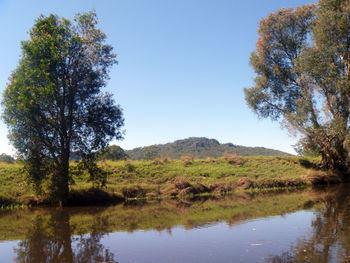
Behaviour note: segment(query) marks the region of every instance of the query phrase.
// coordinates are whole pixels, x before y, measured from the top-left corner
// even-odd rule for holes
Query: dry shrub
[[[178,189],[184,189],[188,187],[191,187],[192,186],[184,176],[179,176],[175,178],[174,182],[174,186]]]
[[[209,188],[206,186],[202,184],[198,183],[197,183],[193,185],[193,187],[196,191],[198,193],[205,193],[209,192]]]
[[[252,186],[252,187],[257,188],[264,188],[283,187],[297,187],[305,184],[305,182],[304,181],[297,178],[293,179],[275,178],[273,179],[269,179],[258,181],[255,182]]]
[[[230,183],[218,182],[216,183],[212,183],[214,184],[209,185],[209,190],[210,192],[219,193],[223,193],[231,191],[233,188],[231,184]]]
[[[237,187],[243,189],[247,189],[251,187],[252,187],[252,182],[246,177],[242,177],[244,178],[240,178],[237,182]]]
[[[318,185],[319,184],[332,184],[344,182],[342,176],[336,173],[328,171],[314,170],[309,170],[307,174],[307,175],[302,178],[305,183],[308,184]]]
[[[207,193],[209,192],[209,188],[202,184],[198,183],[194,185],[191,185],[181,190],[180,189],[179,195],[182,196],[190,194],[196,194]]]
[[[167,195],[173,196],[177,196],[179,192],[179,189],[174,186],[175,185],[171,185],[166,187],[161,189],[161,193]]]
[[[140,198],[145,197],[146,193],[145,189],[137,185],[133,185],[135,186],[128,186],[123,188],[122,191],[124,197],[127,198],[135,198],[139,197]]]
[[[236,155],[237,154],[225,153],[224,156],[225,162],[226,160],[229,164],[233,164],[240,165],[244,163],[242,158]]]
[[[182,155],[181,160],[185,166],[192,164],[193,160],[193,158],[189,156],[183,156]]]
[[[169,162],[169,160],[168,155],[166,155],[161,158],[155,158],[152,163],[156,165],[161,165]]]
[[[177,196],[178,194],[181,198],[182,197],[189,194],[195,194],[206,193],[210,191],[209,188],[204,185],[197,183],[193,185],[188,182],[187,179],[182,176],[178,176],[175,180],[173,185],[163,188],[161,192],[162,193],[166,195]]]
[[[179,195],[182,197],[189,194],[197,194],[196,190],[191,186],[192,187],[183,188],[185,189],[180,190]]]
[[[169,160],[169,158],[167,154],[166,154],[162,157],[161,161],[164,163],[167,163]]]

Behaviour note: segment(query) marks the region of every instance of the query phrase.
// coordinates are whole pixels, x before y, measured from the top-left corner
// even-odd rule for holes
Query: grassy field
[[[158,159],[150,161],[99,161],[99,166],[108,172],[108,182],[103,191],[91,191],[92,185],[85,174],[74,178],[74,182],[70,187],[73,199],[89,195],[92,202],[95,198],[102,201],[107,197],[120,197],[120,200],[135,198],[146,198],[150,199],[164,197],[175,196],[179,197],[191,195],[206,194],[222,194],[226,192],[241,191],[253,191],[257,189],[283,187],[298,187],[310,184],[318,184],[328,182],[341,182],[340,177],[327,171],[316,170],[316,165],[319,160],[310,158],[286,156],[280,157],[268,157],[264,156],[250,157],[241,157],[233,155],[226,155],[225,157],[214,159],[193,160],[188,157],[184,157],[180,160]],[[0,201],[1,205],[15,204],[27,204],[37,199],[44,200],[45,194],[39,198],[35,196],[30,186],[26,184],[21,164],[10,164],[0,163]],[[76,165],[72,162],[71,166]]]

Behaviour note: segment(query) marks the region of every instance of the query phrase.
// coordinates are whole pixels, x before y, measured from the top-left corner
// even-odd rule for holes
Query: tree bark
[[[58,201],[58,205],[61,207],[67,204],[67,201],[69,193],[69,152],[65,151],[62,156],[61,162],[60,163],[60,167],[57,168],[57,172],[54,173],[52,184],[53,188],[53,196],[56,201]]]

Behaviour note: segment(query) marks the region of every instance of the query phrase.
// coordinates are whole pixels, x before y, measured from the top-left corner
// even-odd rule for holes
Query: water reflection
[[[81,235],[72,237],[73,230],[70,224],[70,217],[69,210],[50,210],[49,214],[49,218],[44,219],[40,214],[35,217],[32,223],[32,228],[29,229],[25,235],[25,239],[19,242],[18,246],[14,249],[17,255],[16,262],[29,262],[42,263],[46,262],[59,263],[83,262],[85,263],[94,262],[115,263],[114,255],[106,249],[100,243],[101,238],[106,234],[102,232],[93,232],[88,235]],[[77,245],[73,248],[72,246],[73,242]]]
[[[309,262],[350,262],[350,197],[348,184],[343,186],[317,190],[310,189],[294,191],[267,192],[258,194],[248,193],[218,198],[212,197],[204,197],[193,200],[174,200],[131,202],[111,207],[90,207],[55,209],[32,209],[13,211],[0,211],[0,240],[19,240],[13,248],[14,262],[38,263],[45,262],[61,262],[65,263],[80,262],[163,262],[163,258],[171,254],[173,261],[166,262],[213,262],[209,255],[217,262],[233,262],[238,255],[247,262],[268,262],[272,263]],[[296,224],[297,218],[303,218],[295,225],[290,225],[292,230],[282,233],[280,227],[287,228],[292,214],[291,224]],[[311,213],[292,213],[303,209],[313,209]],[[147,261],[141,251],[149,251]],[[165,234],[161,236],[153,235],[158,231]],[[249,223],[241,224],[249,219],[256,219]],[[277,255],[269,256],[275,250]],[[302,229],[298,233],[292,229]],[[272,216],[287,215],[284,217],[272,217]],[[185,234],[178,229],[190,232]],[[289,251],[281,252],[289,247]],[[181,255],[177,252],[181,251],[185,254]],[[261,220],[267,217],[271,219]],[[134,233],[128,235],[122,233]],[[311,230],[307,233],[306,228]],[[255,230],[256,225],[260,226]],[[191,258],[186,256],[191,254]]]
[[[315,218],[311,221],[312,229],[311,235],[300,237],[296,245],[291,247],[290,251],[285,252],[278,256],[271,256],[266,262],[273,263],[309,262],[350,262],[350,200],[349,185],[344,185],[340,187],[328,189],[326,195],[323,195],[322,202],[323,206],[319,208],[315,211]]]

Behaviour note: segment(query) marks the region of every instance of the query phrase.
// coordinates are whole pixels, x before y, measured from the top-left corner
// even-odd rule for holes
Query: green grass
[[[316,170],[311,167],[320,160],[301,157],[283,156],[265,157],[267,156],[241,157],[231,155],[215,159],[210,158],[189,160],[185,158],[181,160],[158,159],[151,161],[99,161],[99,166],[108,172],[108,182],[104,191],[113,195],[130,198],[158,198],[172,195],[205,194],[217,194],[239,190],[284,187],[292,187],[301,186],[317,182],[325,182],[331,177],[333,181],[337,181],[336,176],[324,171]],[[26,184],[21,165],[0,163],[0,204],[11,204],[15,203],[22,204],[36,199],[31,187]],[[69,187],[74,193],[85,192],[93,186],[86,174],[74,178],[75,183]],[[187,187],[180,187],[179,181]]]
[[[31,187],[26,183],[25,176],[22,170],[22,165],[15,163],[11,164],[5,163],[0,163],[0,207],[6,206],[11,207],[14,205],[26,203],[30,199],[34,199],[35,195]]]

